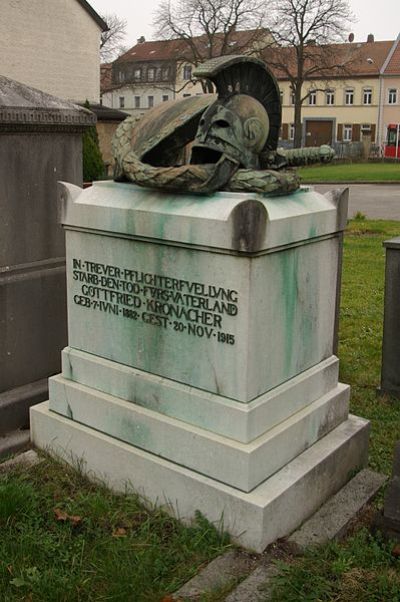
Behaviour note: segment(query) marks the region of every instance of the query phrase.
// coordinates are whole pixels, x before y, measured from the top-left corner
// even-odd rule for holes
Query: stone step
[[[7,433],[7,435],[0,436],[0,459],[9,456],[25,449],[30,446],[30,432],[27,428],[27,430],[18,430]]]
[[[308,520],[288,538],[288,542],[300,551],[311,545],[320,545],[332,539],[343,537],[350,523],[375,496],[386,481],[388,477],[364,468],[331,498]]]
[[[0,393],[0,436],[4,435],[18,429],[29,428],[29,408],[33,405],[45,400],[48,395],[48,378],[41,380]]]
[[[317,442],[251,492],[245,493],[116,439],[50,411],[47,403],[31,407],[31,435],[34,444],[72,463],[81,458],[83,470],[93,479],[98,477],[114,490],[126,491],[127,483],[133,483],[136,491],[155,503],[164,500],[163,506],[186,522],[191,520],[199,509],[210,522],[220,523],[223,516],[224,529],[230,533],[234,542],[260,553],[271,543],[288,535],[317,510],[324,501],[341,488],[351,472],[366,464],[369,423],[363,419],[353,416]],[[318,488],[314,484],[318,477]]]
[[[233,581],[243,579],[225,598],[225,602],[255,602],[268,600],[268,584],[279,571],[270,558],[251,556],[251,562],[246,564],[245,559],[238,551],[230,551],[215,559],[174,594],[173,599],[179,601],[195,601],[219,588],[229,586]],[[291,550],[300,553],[307,547],[311,545],[320,545],[331,539],[344,536],[350,524],[359,513],[372,499],[386,481],[386,476],[364,468],[335,495],[329,500],[308,520],[286,540]]]
[[[268,590],[267,592],[268,583],[279,571],[277,567],[273,564],[264,564],[259,566],[243,581],[225,598],[225,602],[265,602],[268,598]]]
[[[349,386],[340,383],[327,393],[251,442],[244,444],[178,420],[66,379],[61,376],[55,376],[49,380],[50,397],[49,408],[59,414],[156,455],[245,492],[251,491],[348,418]]]
[[[22,466],[22,467],[29,468],[38,464],[42,462],[42,458],[32,448],[26,451],[17,455],[13,458],[0,463],[0,474],[5,473],[14,469],[14,468]]]
[[[203,596],[216,590],[230,585],[234,585],[237,581],[250,573],[254,568],[256,564],[256,557],[254,557],[237,549],[229,551],[213,560],[176,592],[173,594],[172,599],[178,601],[198,601]]]

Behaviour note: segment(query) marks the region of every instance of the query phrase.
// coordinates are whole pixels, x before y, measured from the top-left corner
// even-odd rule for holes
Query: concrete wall
[[[100,27],[76,0],[2,0],[1,5],[0,32],[0,74],[32,86],[67,100],[99,102],[100,59],[99,55]]]

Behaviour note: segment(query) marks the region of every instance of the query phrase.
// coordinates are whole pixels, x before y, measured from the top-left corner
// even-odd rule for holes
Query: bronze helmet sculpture
[[[277,147],[281,118],[281,108],[279,88],[275,78],[263,62],[253,57],[229,56],[210,60],[199,67],[195,72],[195,76],[211,80],[215,85],[219,97],[202,115],[194,143],[194,148],[214,147],[217,140],[222,142],[218,146],[236,156],[242,168],[260,169],[260,155],[267,150],[275,151]],[[192,156],[197,156],[195,151]]]
[[[208,61],[199,66],[194,73],[195,77],[211,80],[215,86],[218,95],[201,95],[163,103],[150,111],[142,119],[129,118],[120,125],[113,140],[113,146],[116,163],[115,180],[129,180],[140,185],[172,191],[210,193],[216,190],[247,191],[281,194],[295,190],[299,185],[299,179],[293,171],[280,171],[283,166],[320,159],[321,152],[303,153],[296,151],[283,152],[277,150],[281,120],[281,108],[279,88],[274,77],[262,61],[252,57],[242,56],[223,56]],[[321,155],[332,157],[334,152],[324,150]],[[191,148],[190,157],[187,161],[187,148]]]

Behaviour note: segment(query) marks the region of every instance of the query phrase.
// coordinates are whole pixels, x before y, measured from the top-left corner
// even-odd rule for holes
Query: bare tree
[[[313,90],[321,89],[315,87],[304,92],[303,87],[306,80],[325,80],[325,91],[329,86],[329,77],[333,75],[345,76],[351,65],[357,59],[355,48],[349,44],[343,46],[334,44],[345,40],[349,25],[353,18],[347,0],[270,0],[267,24],[275,42],[262,52],[262,56],[268,65],[288,78],[294,98],[294,147],[301,147],[302,137],[301,115],[303,104]]]
[[[264,11],[264,0],[164,0],[159,6],[155,14],[154,24],[157,37],[163,39],[176,39],[181,41],[179,53],[175,56],[178,61],[185,61],[195,66],[206,59],[229,54],[249,54],[267,34],[263,27]],[[212,91],[212,87],[205,82],[201,82],[204,91]]]
[[[105,15],[102,15],[102,19],[106,22],[109,30],[101,32],[100,51],[101,62],[110,62],[125,51],[125,48],[123,44],[126,36],[126,28],[127,24],[126,20],[119,17],[115,14],[109,14]]]

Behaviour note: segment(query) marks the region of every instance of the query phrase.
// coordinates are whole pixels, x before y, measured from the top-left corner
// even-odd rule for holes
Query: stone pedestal
[[[197,508],[213,521],[223,519],[224,525],[241,544],[260,551],[277,538],[288,534],[347,481],[349,474],[366,462],[368,425],[364,420],[348,416],[349,387],[338,382],[338,359],[333,355],[340,269],[341,235],[347,216],[347,199],[338,193],[325,196],[306,189],[286,197],[270,198],[255,194],[221,193],[206,197],[160,194],[131,185],[102,182],[83,192],[73,185],[62,186],[62,221],[66,230],[69,346],[63,351],[63,373],[50,379],[50,401],[32,410],[32,439],[36,445],[49,448],[69,461],[83,460],[86,470],[120,490],[129,484],[151,501],[173,508],[181,518],[190,519]]]
[[[89,111],[4,77],[0,76],[0,300],[0,436],[9,431],[28,426],[28,406],[48,397],[47,379],[60,370],[60,352],[67,340],[65,273],[65,251],[64,234],[58,222],[57,199],[57,181],[62,178],[77,184],[82,184],[82,131],[96,119]]]
[[[386,253],[385,288],[384,315],[384,322],[382,352],[381,386],[378,393],[387,393],[400,399],[400,314],[399,310],[400,306],[400,236],[384,242]]]

